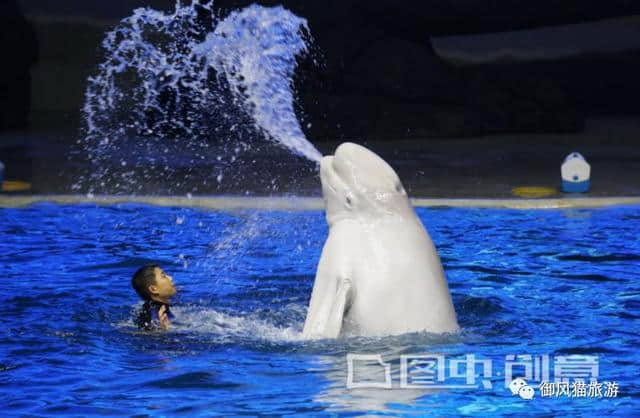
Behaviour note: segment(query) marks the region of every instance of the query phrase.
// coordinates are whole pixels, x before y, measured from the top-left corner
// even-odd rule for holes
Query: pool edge
[[[322,210],[324,206],[322,198],[318,197],[256,197],[234,196],[201,196],[197,197],[179,196],[155,196],[97,195],[93,196],[68,194],[70,195],[10,195],[0,196],[0,208],[20,208],[39,203],[112,205],[123,203],[139,203],[160,206],[186,207],[225,210],[240,209],[288,210]],[[640,203],[640,197],[618,196],[610,197],[580,197],[531,199],[511,198],[492,199],[488,198],[415,198],[411,200],[415,207],[454,207],[477,208],[535,209],[584,208],[594,208],[614,206],[636,205]]]

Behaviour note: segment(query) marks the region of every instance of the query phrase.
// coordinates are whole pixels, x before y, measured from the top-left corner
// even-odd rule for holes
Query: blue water
[[[591,210],[560,210],[418,209],[439,250],[463,331],[459,335],[440,336],[416,334],[383,338],[354,338],[303,343],[300,337],[315,270],[327,230],[322,212],[208,211],[127,204],[110,207],[39,204],[27,209],[0,209],[0,274],[4,286],[0,297],[0,403],[4,414],[65,415],[220,415],[366,413],[450,416],[465,414],[502,415],[541,413],[577,416],[632,415],[640,410],[638,372],[640,300],[640,207]],[[511,395],[502,377],[506,355],[542,355],[554,357],[573,354],[598,356],[599,381],[616,381],[621,389],[617,398],[541,398],[538,391],[530,402]],[[401,390],[398,355],[430,353],[460,360],[468,354],[494,361],[490,388]],[[150,261],[162,264],[180,288],[174,311],[176,319],[170,332],[140,332],[133,325],[132,318],[140,303],[129,285],[134,269]],[[346,353],[379,353],[392,365],[393,389],[346,389]]]

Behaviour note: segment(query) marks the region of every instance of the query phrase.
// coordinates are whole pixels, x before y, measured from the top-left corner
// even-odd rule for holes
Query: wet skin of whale
[[[381,336],[423,331],[437,333],[454,332],[460,330],[439,256],[428,233],[417,216],[395,171],[381,158],[364,147],[351,143],[343,143],[337,149],[334,156],[325,156],[321,161],[320,175],[329,231],[318,266],[303,332],[305,338],[333,338],[344,335]]]

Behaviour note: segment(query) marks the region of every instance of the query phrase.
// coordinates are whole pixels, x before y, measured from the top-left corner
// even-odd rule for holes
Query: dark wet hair
[[[151,294],[149,291],[148,286],[156,284],[155,275],[155,269],[161,267],[156,264],[147,264],[136,271],[132,279],[132,286],[136,292],[143,300],[147,301],[151,301]]]

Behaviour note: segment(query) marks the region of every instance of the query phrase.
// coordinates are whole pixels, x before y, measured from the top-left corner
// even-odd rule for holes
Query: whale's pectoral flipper
[[[323,335],[327,338],[337,338],[340,334],[343,322],[344,315],[350,306],[353,294],[353,287],[350,279],[346,278],[338,279],[336,293],[328,316]]]

